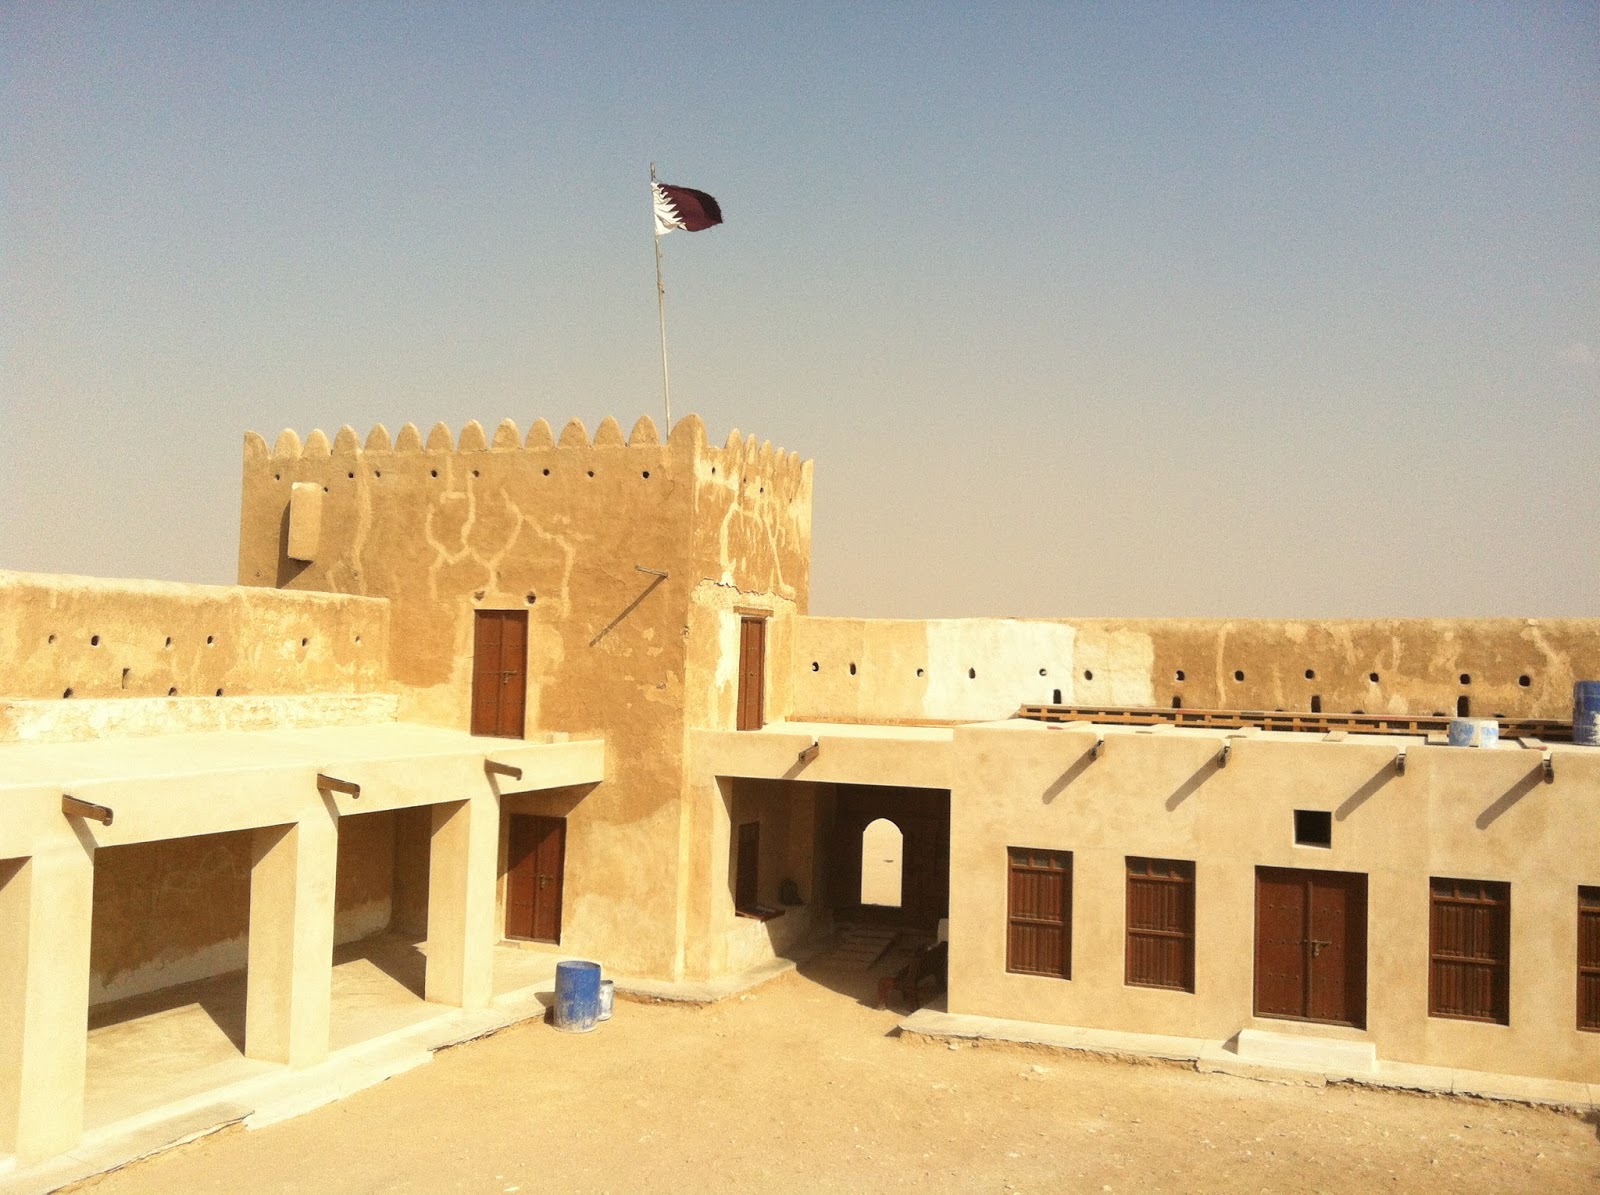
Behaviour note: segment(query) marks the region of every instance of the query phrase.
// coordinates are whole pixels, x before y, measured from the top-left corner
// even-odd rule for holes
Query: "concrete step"
[[[1282,1033],[1255,1029],[1242,1029],[1236,1038],[1236,1052],[1240,1059],[1249,1062],[1301,1068],[1341,1074],[1365,1074],[1376,1070],[1377,1060],[1375,1045],[1370,1042]]]

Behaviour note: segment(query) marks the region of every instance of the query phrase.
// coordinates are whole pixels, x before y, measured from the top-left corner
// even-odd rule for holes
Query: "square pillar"
[[[15,1153],[19,1166],[31,1165],[77,1146],[83,1126],[93,891],[93,843],[74,840],[25,859],[0,861],[0,1154]]]
[[[304,1068],[324,1060],[328,1054],[337,852],[337,814],[330,808],[319,808],[295,824],[262,828],[253,831],[246,1012],[246,1057]]]
[[[497,941],[496,908],[500,810],[498,796],[488,792],[466,801],[433,805],[430,865],[425,999],[470,1009],[487,1008],[492,1001],[494,948]]]

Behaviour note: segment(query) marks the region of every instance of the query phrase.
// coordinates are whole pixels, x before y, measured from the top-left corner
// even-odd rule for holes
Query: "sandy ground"
[[[893,1035],[900,1013],[873,1008],[873,975],[835,955],[743,997],[704,1009],[619,1002],[615,1017],[590,1034],[570,1035],[535,1022],[441,1053],[429,1064],[332,1106],[259,1131],[230,1130],[82,1185],[100,1195],[126,1192],[759,1191],[872,1191],[905,1188],[970,1191],[1536,1191],[1545,1194],[1600,1191],[1600,1120],[1507,1104],[1348,1088],[1294,1086],[996,1045],[952,1047]]]

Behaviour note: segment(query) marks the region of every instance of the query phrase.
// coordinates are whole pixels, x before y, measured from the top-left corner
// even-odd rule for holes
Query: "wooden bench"
[[[886,1008],[889,995],[898,990],[905,998],[911,1011],[916,1011],[921,1006],[920,985],[924,979],[934,979],[938,991],[944,991],[947,984],[948,942],[939,942],[918,952],[895,975],[880,977],[878,988],[878,1007]]]

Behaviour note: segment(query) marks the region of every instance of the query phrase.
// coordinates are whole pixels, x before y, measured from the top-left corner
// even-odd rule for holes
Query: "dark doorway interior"
[[[839,785],[829,854],[831,903],[838,920],[876,922],[920,930],[932,935],[939,921],[949,915],[949,835],[950,799],[948,790],[855,785]],[[862,903],[863,840],[868,826],[881,818],[892,822],[901,832],[901,885],[899,907]]]

